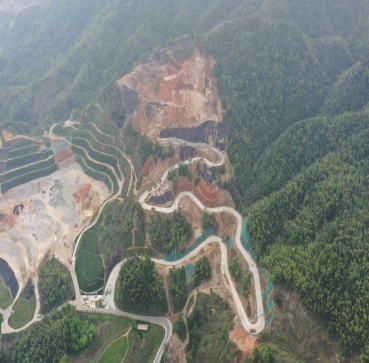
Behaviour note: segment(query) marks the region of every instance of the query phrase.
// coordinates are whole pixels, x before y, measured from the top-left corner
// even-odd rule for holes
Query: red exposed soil
[[[177,195],[183,191],[187,191],[192,190],[192,184],[187,177],[180,177],[178,183],[176,194]]]
[[[202,55],[196,47],[190,58],[178,63],[173,57],[170,50],[166,49],[161,50],[160,53],[169,55],[176,64],[164,64],[152,58],[147,63],[138,65],[133,72],[124,76],[118,83],[120,87],[124,85],[137,91],[139,95],[138,106],[136,111],[132,118],[133,127],[147,135],[159,136],[160,130],[173,126],[191,127],[196,126],[207,120],[222,121],[222,109],[220,100],[218,95],[214,71],[215,59]]]
[[[234,325],[234,330],[230,333],[229,337],[231,341],[235,343],[239,349],[243,352],[247,352],[251,353],[254,348],[258,345],[257,339],[243,329],[238,325]]]
[[[90,190],[92,187],[92,185],[90,183],[83,186],[83,187],[73,194],[73,196],[76,202],[81,205],[82,203],[83,205],[86,200]]]
[[[0,216],[0,231],[4,232],[4,231],[10,229],[8,228],[13,228],[14,225],[16,221],[17,216],[14,215],[11,209],[15,207],[13,205],[12,208],[8,208],[4,210],[1,211]]]
[[[156,164],[154,160],[151,154],[146,161],[143,167],[142,171],[142,175],[147,175],[154,169]]]
[[[64,148],[56,153],[54,156],[56,161],[56,163],[60,163],[66,160],[74,154],[70,146]]]

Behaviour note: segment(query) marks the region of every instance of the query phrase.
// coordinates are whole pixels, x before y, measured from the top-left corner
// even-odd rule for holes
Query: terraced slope
[[[0,167],[3,171],[0,175],[0,183],[1,193],[3,194],[13,188],[42,177],[48,176],[58,170],[52,150],[44,150],[39,152],[40,145],[36,143],[33,143],[28,145],[17,148],[10,149],[7,153],[8,157],[4,160],[0,162],[1,166]]]
[[[114,195],[120,190],[120,197],[126,197],[132,184],[133,172],[129,163],[120,149],[114,146],[115,142],[115,138],[102,132],[94,123],[90,123],[80,124],[68,121],[63,127],[59,126],[53,130],[59,137],[67,137],[72,146],[72,150],[76,153],[76,160],[83,168],[86,173],[92,177],[105,183]]]

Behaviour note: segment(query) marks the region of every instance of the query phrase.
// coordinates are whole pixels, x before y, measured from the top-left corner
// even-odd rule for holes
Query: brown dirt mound
[[[90,190],[92,187],[92,185],[90,183],[85,185],[76,192],[72,194],[75,200],[78,204],[84,204],[85,200],[86,200]]]
[[[258,345],[258,343],[257,339],[243,329],[238,325],[235,325],[234,329],[231,333],[230,331],[229,339],[236,344],[239,349],[243,352],[247,353],[251,353],[254,348]]]

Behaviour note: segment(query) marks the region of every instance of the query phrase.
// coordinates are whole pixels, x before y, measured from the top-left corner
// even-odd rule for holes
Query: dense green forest
[[[44,320],[36,325],[33,325],[30,332],[16,341],[14,348],[15,354],[15,358],[9,362],[50,363],[59,363],[63,357],[73,355],[90,345],[96,334],[96,327],[86,319],[82,319],[72,306],[68,305],[61,310],[57,310]]]
[[[203,256],[202,258],[195,263],[193,280],[192,282],[194,287],[198,286],[204,281],[206,281],[210,279],[212,275],[212,271],[209,259],[207,256]]]
[[[180,212],[175,212],[170,215],[164,215],[160,213],[157,213],[151,217],[148,230],[152,246],[160,252],[165,253],[169,253],[173,250],[178,248],[182,249],[186,249],[193,233],[191,225],[184,213]]]
[[[134,257],[129,259],[122,265],[117,282],[117,286],[118,286],[115,299],[118,305],[123,311],[129,311],[143,314],[158,315],[165,315],[168,309],[166,296],[164,291],[163,282],[155,269],[155,265],[147,255],[145,258]]]
[[[228,341],[228,334],[234,328],[233,315],[228,303],[212,292],[209,296],[202,293],[198,293],[196,304],[191,314],[187,319],[187,324],[189,335],[189,341],[186,347],[187,357],[187,363],[193,363],[222,362],[227,363],[238,361],[240,357],[240,353],[234,343]]]
[[[369,284],[366,270],[368,257],[368,188],[369,152],[368,148],[369,118],[367,113],[347,114],[331,120],[331,130],[337,149],[320,158],[291,179],[284,187],[254,204],[251,209],[248,224],[248,230],[253,247],[261,257],[260,263],[268,268],[274,280],[294,285],[300,295],[311,309],[322,314],[328,322],[330,333],[338,338],[343,352],[363,351],[362,362],[369,362],[369,357],[365,351],[368,339],[369,328],[367,295],[369,291]],[[310,153],[309,148],[303,148],[301,153]],[[319,144],[312,143],[312,148],[319,148]]]
[[[172,298],[174,310],[176,312],[181,312],[184,307],[187,301],[188,295],[188,287],[186,281],[186,275],[185,268],[183,267],[178,269],[174,268],[170,270],[170,278],[171,282],[169,288]]]
[[[55,308],[57,308],[74,297],[74,292],[72,280],[68,270],[65,266],[60,263],[54,256],[53,258],[46,263],[40,270],[39,281],[38,285],[41,307],[40,313],[45,314],[50,312]]]

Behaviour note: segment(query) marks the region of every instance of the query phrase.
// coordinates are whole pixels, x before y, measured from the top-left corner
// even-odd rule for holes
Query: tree
[[[185,305],[187,300],[188,294],[188,289],[186,281],[186,274],[185,269],[186,268],[182,267],[178,269],[174,268],[170,270],[170,277],[171,281],[169,289],[172,297],[175,312],[181,311]]]
[[[272,353],[268,347],[262,346],[264,347],[256,347],[253,352],[252,356],[250,356],[246,359],[245,363],[274,363],[275,359]]]
[[[153,315],[164,315],[167,311],[167,302],[162,280],[155,269],[155,265],[146,254],[145,258],[133,257],[127,260],[122,266],[119,274],[118,281],[117,304],[122,310]]]
[[[53,308],[56,308],[72,298],[74,292],[70,276],[67,268],[61,264],[58,260],[53,257],[53,258],[46,263],[46,265],[41,268],[38,288],[39,288],[41,308],[41,313],[44,314],[51,312]]]
[[[206,230],[210,228],[217,230],[218,228],[218,222],[217,222],[214,214],[206,209],[205,209],[201,217],[201,223],[204,230]]]
[[[183,318],[182,314],[180,314],[178,319],[176,323],[174,325],[174,330],[178,336],[181,341],[183,342],[186,340],[187,334],[187,330],[185,322]]]
[[[194,281],[193,279],[194,286],[199,286],[202,282],[210,279],[212,275],[212,272],[210,262],[208,257],[207,256],[203,256],[200,260],[195,263],[194,274]]]

